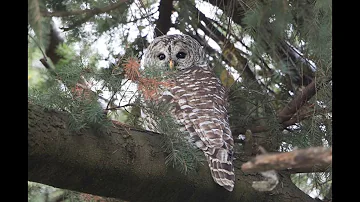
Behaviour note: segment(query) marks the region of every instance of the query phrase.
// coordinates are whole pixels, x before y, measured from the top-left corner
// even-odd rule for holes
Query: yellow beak
[[[174,68],[174,63],[171,59],[169,62],[170,71],[171,70]]]

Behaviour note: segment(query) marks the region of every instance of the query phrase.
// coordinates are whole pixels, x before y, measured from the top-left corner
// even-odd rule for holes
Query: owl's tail
[[[228,157],[228,155],[227,150],[221,148],[217,150],[216,149],[213,155],[206,155],[212,176],[215,182],[229,191],[232,191],[234,187],[235,178],[234,169],[231,158]]]

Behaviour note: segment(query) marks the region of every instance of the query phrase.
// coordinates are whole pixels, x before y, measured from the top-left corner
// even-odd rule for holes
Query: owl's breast
[[[190,112],[190,107],[196,107],[196,109],[213,109],[215,110],[226,106],[226,96],[225,89],[218,78],[207,68],[193,67],[193,68],[180,72],[174,80],[174,86],[168,89],[169,94],[164,96],[164,100],[169,101],[176,104],[176,111],[182,110],[180,111]],[[210,112],[214,110],[208,111]]]

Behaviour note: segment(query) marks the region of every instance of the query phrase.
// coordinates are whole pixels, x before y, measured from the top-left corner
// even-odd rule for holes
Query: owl
[[[143,57],[142,66],[145,68],[156,68],[155,71],[173,71],[174,75],[171,80],[174,85],[169,86],[155,99],[172,103],[173,108],[170,113],[173,117],[183,128],[189,136],[189,138],[196,147],[203,151],[208,163],[212,177],[215,182],[229,191],[233,190],[235,178],[233,163],[233,147],[234,143],[229,124],[227,110],[227,96],[226,91],[220,80],[216,77],[208,63],[203,48],[198,42],[188,35],[164,35],[154,39],[148,47]],[[148,123],[150,129],[156,130],[156,127],[151,127]]]

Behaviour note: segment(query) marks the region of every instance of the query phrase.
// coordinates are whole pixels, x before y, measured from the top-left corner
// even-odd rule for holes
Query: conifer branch
[[[89,14],[93,16],[99,14],[111,11],[112,10],[119,8],[123,3],[127,1],[128,0],[120,0],[117,2],[101,8],[97,8],[80,10],[68,11],[53,11],[55,12],[42,11],[43,15],[49,17],[66,17],[76,15]]]
[[[290,120],[291,118],[296,112],[299,109],[314,95],[315,95],[317,89],[316,88],[315,80],[313,80],[310,84],[303,89],[299,94],[295,96],[293,100],[279,112],[278,116],[281,123],[283,123],[286,121]]]
[[[300,114],[292,117],[292,118],[282,123],[282,126],[285,128],[306,119],[310,117],[314,114],[314,112],[316,111],[313,110],[303,113]],[[326,114],[326,111],[325,110],[321,110],[324,111]],[[319,112],[318,110],[317,112]]]
[[[270,93],[270,94],[275,95],[276,93],[265,85],[264,83],[257,79],[254,73],[250,68],[248,64],[248,60],[244,57],[242,55],[248,56],[248,54],[235,47],[233,43],[229,40],[229,35],[233,36],[236,40],[240,42],[248,49],[249,49],[238,37],[230,32],[231,31],[227,32],[228,35],[226,36],[218,30],[218,28],[213,25],[213,23],[220,27],[224,30],[228,30],[229,28],[225,28],[214,20],[208,18],[200,11],[195,7],[191,7],[198,15],[200,20],[205,22],[206,27],[199,22],[196,26],[205,32],[204,33],[222,46],[221,59],[225,61],[229,65],[234,67],[239,73],[242,78],[249,79],[255,82],[260,85]],[[260,67],[266,70],[272,72],[272,70],[270,69],[262,58],[257,56],[257,57],[264,65],[257,63]],[[235,56],[237,58],[234,60],[231,58]],[[210,52],[216,52],[214,49]],[[245,77],[244,78],[243,73],[245,73]],[[208,49],[212,49],[210,46]],[[237,63],[232,62],[236,61]],[[262,67],[265,66],[265,68]]]
[[[303,105],[316,94],[316,91],[320,89],[321,85],[316,87],[314,79],[310,84],[303,89],[299,94],[295,96],[293,100],[291,101],[278,113],[279,121],[282,127],[278,129],[282,130],[289,126],[290,126],[298,122],[307,118],[311,117],[311,114],[313,114],[313,111],[302,113],[295,117],[294,116]],[[257,133],[266,132],[270,130],[270,128],[266,126],[260,125],[261,126],[256,126],[249,129],[252,133]],[[237,130],[236,128],[234,134],[244,134],[246,130],[245,128],[238,128]]]
[[[45,62],[46,60],[47,62],[46,56],[42,48],[38,42],[37,43],[37,39],[36,41],[30,34],[27,35],[34,41],[36,45],[40,50],[43,56]]]
[[[294,51],[288,43],[282,38],[277,47],[276,45],[275,51],[273,55],[279,56],[279,60],[288,61],[289,58],[294,62],[295,66],[294,67],[298,70],[302,69],[306,70],[306,75],[300,76],[302,75],[296,75],[302,78],[300,84],[298,81],[297,85],[301,86],[302,85],[306,85],[312,81],[313,76],[313,72],[309,62],[296,51]],[[214,6],[219,7],[217,8],[223,9],[224,13],[236,23],[245,29],[246,25],[244,19],[246,12],[253,9],[257,5],[257,1],[252,1],[255,3],[246,4],[249,2],[243,3],[246,1],[222,0],[223,1],[213,0],[207,1]],[[267,29],[266,28],[266,35],[269,36],[275,35],[271,27],[268,22],[266,25]],[[225,8],[232,5],[232,13],[230,10]],[[271,50],[267,43],[266,49]],[[252,6],[246,6],[250,4]],[[269,42],[272,39],[268,39]],[[265,33],[258,33],[261,34],[265,34]]]
[[[43,50],[42,48],[34,38],[29,34],[27,35],[33,40],[40,50],[43,56],[44,57],[40,59],[40,61],[44,66],[45,68],[50,69],[51,69],[50,65],[48,64],[46,55]]]
[[[318,166],[328,168],[331,166],[332,160],[332,148],[318,147],[310,147],[312,148],[295,150],[294,151],[275,154],[266,154],[260,155],[256,157],[252,160],[245,163],[240,168],[245,172],[260,172],[270,170],[282,170],[291,168],[292,169],[310,169],[314,168]]]
[[[37,43],[44,49],[48,48],[49,42],[49,36],[48,36],[50,29],[49,31],[50,20],[46,18],[43,18],[42,13],[41,15],[41,10],[43,10],[45,6],[45,2],[37,0],[29,0],[28,3],[28,23],[34,32],[38,40]]]
[[[118,109],[127,107],[132,106],[137,106],[134,104],[128,103],[130,104],[121,105],[114,107],[107,108],[104,110],[117,110]]]
[[[206,18],[204,14],[201,11],[197,10],[199,14],[201,20],[205,21],[204,22],[208,21],[206,24],[207,28],[208,26],[210,30],[218,31],[217,29],[212,23],[223,30],[226,30],[226,28],[220,23],[210,18]],[[260,60],[262,64],[261,65],[258,61],[257,64],[261,67],[265,66],[264,67],[263,69],[266,70],[271,74],[273,73],[273,69],[270,68],[264,60],[264,59],[256,54],[255,53],[255,57]],[[244,43],[240,37],[230,31],[229,30],[228,34],[233,37],[236,41],[241,43],[246,49],[246,50],[251,51],[249,46],[248,46]],[[238,49],[237,49],[241,54],[246,56],[248,57],[251,56],[247,53]],[[196,7],[195,9],[197,9]],[[268,90],[270,90],[269,88]],[[275,94],[274,92],[273,94]]]
[[[62,29],[64,31],[69,31],[79,26],[84,23],[85,23],[95,15],[89,14],[87,15],[83,18],[75,22],[69,26],[67,27],[63,27],[59,28]],[[151,13],[145,16],[143,16],[139,18],[122,23],[122,24],[126,24],[135,22],[140,20],[145,19],[155,14],[157,12],[152,12],[154,13]]]
[[[195,7],[191,5],[191,8],[194,12],[198,14],[200,20],[196,26],[194,27],[197,27],[201,29],[204,33],[215,41],[222,47],[221,55],[223,60],[229,64],[229,65],[234,67],[241,75],[244,79],[248,78],[258,83],[258,82],[254,73],[250,69],[248,64],[248,60],[244,57],[242,56],[243,52],[235,47],[233,43],[231,43],[228,36],[226,36],[222,33],[213,25],[212,20],[207,18],[204,14]],[[202,23],[201,25],[200,21],[204,21],[206,25],[206,28]],[[236,59],[234,60],[232,59],[235,55]],[[245,73],[246,77],[243,76],[243,73]],[[236,61],[236,63],[233,62]]]
[[[105,109],[106,111],[108,109],[110,105],[113,105],[114,100],[113,99],[116,94],[118,91],[119,90],[117,90],[113,92],[109,100]],[[127,81],[129,80],[125,81],[125,84]]]
[[[95,15],[89,14],[87,15],[83,18],[79,20],[74,22],[74,23],[67,27],[62,27],[59,29],[62,29],[64,31],[69,31],[79,26],[84,23],[85,23]]]

